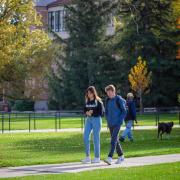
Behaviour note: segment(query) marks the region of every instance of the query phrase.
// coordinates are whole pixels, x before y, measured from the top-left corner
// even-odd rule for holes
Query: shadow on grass
[[[54,163],[58,163],[80,161],[85,155],[84,150],[83,137],[83,133],[77,133],[74,132],[70,133],[41,133],[9,134],[5,134],[1,137],[0,144],[1,150],[0,155],[1,161],[0,166],[16,166],[25,165]],[[156,138],[157,134],[157,130],[144,130],[134,131],[134,137],[135,141],[133,143],[128,141],[122,143],[123,150],[126,157],[132,157],[163,154],[180,153],[180,128],[176,128],[178,129],[173,129],[170,139],[159,140]],[[101,160],[107,157],[110,145],[110,137],[109,132],[101,132]],[[93,146],[91,140],[91,154],[93,158]],[[114,157],[117,157],[116,153]]]
[[[58,153],[74,153],[82,151],[83,147],[83,138],[82,134],[77,134],[65,136],[62,137],[60,133],[59,137],[58,138],[58,132],[57,134],[54,138],[54,136],[50,137],[52,136],[42,138],[23,140],[23,141],[21,140],[15,143],[15,147],[16,146],[23,151],[26,150],[33,152],[34,152],[53,153],[57,154]],[[40,134],[39,136],[41,136]]]
[[[77,134],[72,133],[72,135],[68,134],[67,136],[60,134],[57,133],[55,137],[53,136],[52,136],[41,138],[40,139],[41,135],[39,135],[40,137],[36,139],[21,140],[15,143],[15,146],[20,150],[25,151],[27,150],[31,152],[37,152],[57,154],[59,153],[63,154],[67,154],[84,153],[83,135],[79,133],[79,134],[75,133]],[[124,151],[130,153],[132,156],[134,152],[137,156],[137,152],[154,151],[155,153],[158,149],[159,152],[161,150],[159,149],[180,148],[180,129],[173,129],[173,131],[170,137],[170,139],[167,139],[159,140],[156,138],[157,132],[156,130],[148,130],[134,131],[134,135],[135,141],[130,143],[127,139],[122,145]],[[101,152],[107,154],[109,149],[110,141],[110,137],[108,132],[105,132],[101,133]],[[93,149],[92,144],[92,140],[91,143],[92,151]]]

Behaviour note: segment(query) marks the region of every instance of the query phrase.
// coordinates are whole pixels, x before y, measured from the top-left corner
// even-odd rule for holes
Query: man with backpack
[[[111,144],[110,151],[108,155],[108,158],[104,161],[109,165],[113,164],[112,163],[112,158],[115,150],[115,148],[118,155],[119,156],[117,162],[116,160],[116,164],[120,164],[123,160],[124,162],[124,157],[122,149],[118,139],[118,134],[121,126],[126,115],[126,102],[121,96],[117,95],[116,94],[116,90],[114,86],[115,85],[109,85],[105,88],[105,92],[106,92],[108,97],[106,101],[105,112],[106,117],[111,136]]]
[[[127,96],[127,105],[126,103],[127,110],[127,114],[125,120],[126,128],[122,134],[122,135],[119,140],[122,142],[126,141],[125,140],[125,139],[127,135],[129,139],[132,143],[133,142],[133,138],[131,129],[135,120],[136,124],[137,123],[136,118],[136,108],[133,94],[132,93],[128,93]]]

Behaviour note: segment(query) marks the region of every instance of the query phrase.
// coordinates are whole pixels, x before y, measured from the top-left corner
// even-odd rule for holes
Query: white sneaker
[[[112,159],[113,158],[109,157],[105,160],[103,161],[109,165],[113,164],[112,163]]]
[[[96,158],[96,157],[90,162],[93,163],[100,163],[100,158]]]
[[[90,157],[87,157],[81,161],[84,165],[85,164],[91,163],[91,161]]]
[[[123,155],[119,157],[115,163],[116,164],[121,164],[124,160],[124,155]]]

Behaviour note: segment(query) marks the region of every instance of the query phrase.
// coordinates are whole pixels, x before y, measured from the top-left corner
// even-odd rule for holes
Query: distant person
[[[105,112],[106,117],[109,129],[110,129],[111,141],[111,145],[108,157],[105,161],[108,165],[110,165],[112,164],[112,160],[115,149],[118,155],[118,159],[116,162],[116,164],[120,164],[124,159],[123,151],[119,142],[118,135],[120,128],[123,123],[124,119],[126,115],[126,109],[125,104],[126,106],[126,101],[120,96],[116,94],[116,90],[114,86],[115,85],[109,85],[105,88],[105,92],[106,92],[108,97],[106,101]]]
[[[126,127],[119,140],[122,142],[124,142],[126,137],[128,137],[130,141],[134,142],[133,141],[132,128],[134,122],[135,120],[137,124],[136,117],[136,107],[133,94],[132,93],[128,93],[127,96],[127,114],[125,119],[125,123]]]
[[[104,111],[104,107],[100,97],[98,95],[94,86],[90,86],[86,91],[85,98],[85,104],[84,111],[86,115],[86,119],[84,133],[84,141],[85,147],[86,157],[83,161],[82,159],[82,163],[100,163],[100,133],[102,122],[101,116],[103,115]],[[94,151],[95,156],[93,160],[91,162],[90,153],[90,137],[91,131],[93,131],[93,135]]]

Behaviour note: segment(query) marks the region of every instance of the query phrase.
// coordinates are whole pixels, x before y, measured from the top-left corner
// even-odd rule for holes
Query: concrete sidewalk
[[[38,175],[43,174],[49,174],[70,173],[74,173],[99,169],[115,168],[126,167],[131,167],[149,165],[165,163],[180,162],[180,154],[170,154],[168,155],[148,156],[144,157],[140,157],[126,158],[124,162],[122,164],[118,165],[114,164],[115,160],[114,160],[112,165],[108,165],[102,161],[101,163],[97,164],[83,164],[79,162],[73,163],[54,164],[48,165],[42,165],[28,166],[16,167],[0,168],[0,178],[4,178],[22,176]]]
[[[44,129],[34,130],[30,130],[30,133],[31,132],[39,132],[37,133],[43,132],[41,133],[46,132],[80,132],[84,130],[81,128],[68,128],[64,129],[64,128],[62,129],[56,129],[58,130],[52,129]],[[155,129],[157,129],[157,126],[136,126],[138,125],[134,126],[134,129],[137,130]],[[8,131],[10,130],[6,130],[2,133],[28,133],[29,132],[29,130],[14,130]],[[103,131],[107,131],[107,127],[104,127],[100,130]],[[179,125],[175,125],[175,126],[172,127],[174,128],[180,128],[180,126]],[[121,129],[122,130],[124,130],[125,129],[124,125]],[[0,132],[1,133],[3,132]]]

